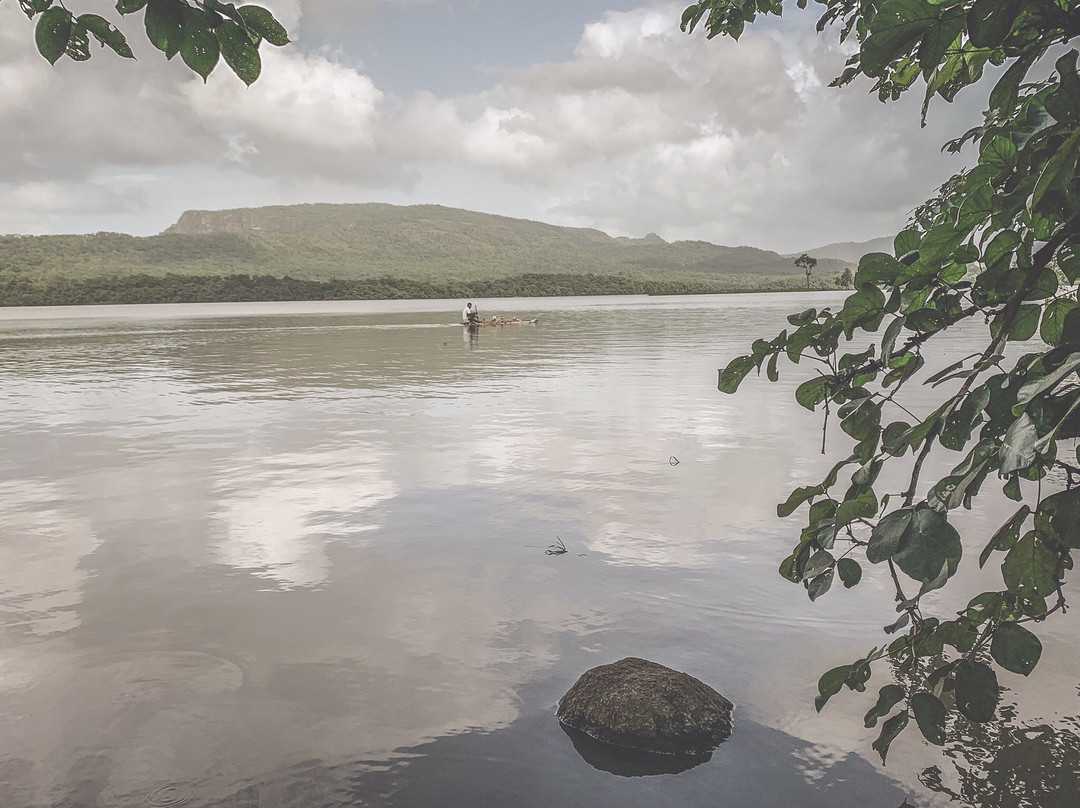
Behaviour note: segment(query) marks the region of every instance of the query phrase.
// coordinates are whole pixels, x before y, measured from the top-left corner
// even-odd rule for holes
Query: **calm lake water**
[[[811,369],[793,367],[776,386],[753,380],[734,398],[716,391],[716,370],[758,336],[774,336],[790,312],[843,300],[829,294],[671,298],[575,298],[480,301],[480,313],[540,318],[537,324],[483,330],[472,342],[456,323],[462,301],[113,307],[0,311],[0,805],[38,808],[427,806],[736,806],[743,808],[934,805],[948,801],[920,783],[919,773],[936,764],[955,789],[954,760],[907,730],[882,767],[861,718],[874,699],[844,692],[818,716],[812,705],[818,675],[879,645],[894,614],[890,584],[873,568],[853,591],[835,590],[815,604],[776,573],[802,522],[776,519],[775,506],[794,486],[816,482],[835,458],[819,455],[820,419],[796,406],[790,393]],[[734,734],[707,762],[683,773],[649,776],[580,754],[553,717],[555,702],[584,670],[630,655],[645,657],[694,674],[737,703]],[[1043,631],[1044,659],[1030,679],[1000,673],[1022,721],[1075,729],[1080,632],[1073,612]],[[962,578],[975,583],[974,557],[1006,511],[993,503],[986,512],[959,518],[968,551]],[[960,334],[955,355],[975,344]],[[561,540],[566,554],[544,552]]]

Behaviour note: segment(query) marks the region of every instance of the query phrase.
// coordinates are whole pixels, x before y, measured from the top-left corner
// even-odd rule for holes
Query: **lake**
[[[959,789],[955,760],[907,729],[882,766],[861,719],[874,697],[843,692],[819,716],[813,706],[818,675],[886,641],[880,629],[895,619],[890,583],[873,567],[851,592],[838,587],[816,603],[775,571],[797,538],[802,516],[779,520],[774,507],[795,486],[816,483],[846,446],[837,430],[822,458],[820,416],[798,408],[791,393],[811,368],[787,366],[778,385],[750,378],[736,397],[717,392],[717,369],[806,305],[840,305],[842,294],[479,300],[480,313],[537,318],[538,323],[486,329],[472,338],[457,324],[462,300],[0,310],[0,804],[27,808],[433,806],[737,806],[741,808],[937,805],[949,800],[919,782],[936,765],[944,788]],[[701,678],[736,703],[734,733],[706,763],[677,774],[648,775],[580,754],[553,716],[557,700],[584,670],[626,656],[649,658]],[[1080,710],[1076,610],[1042,630],[1044,659],[1028,680],[1000,671],[1016,720],[1064,730],[1048,747],[1066,751]],[[958,516],[967,552],[961,580],[975,586],[977,552],[1010,510],[992,496],[985,510]],[[961,334],[952,341],[959,358],[978,336]],[[915,408],[933,400],[926,388],[913,391]],[[942,593],[941,614],[963,606]]]

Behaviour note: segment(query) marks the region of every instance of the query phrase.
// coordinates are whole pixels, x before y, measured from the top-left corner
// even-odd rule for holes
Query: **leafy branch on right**
[[[864,562],[885,568],[896,598],[897,620],[883,630],[893,638],[854,662],[833,668],[819,678],[818,710],[843,688],[864,692],[876,666],[892,665],[896,672],[865,716],[866,727],[882,726],[874,747],[885,761],[890,744],[912,719],[928,742],[942,745],[950,715],[981,724],[994,719],[999,703],[998,669],[1028,676],[1039,662],[1043,646],[1032,629],[1066,607],[1065,580],[1080,546],[1080,376],[1080,312],[1075,284],[1080,276],[1080,83],[1076,50],[1063,47],[1080,33],[1080,0],[815,0],[824,10],[817,30],[836,25],[853,52],[835,87],[867,76],[882,101],[893,100],[921,81],[925,88],[922,118],[935,95],[951,102],[963,88],[981,81],[986,65],[1000,66],[982,122],[946,145],[946,149],[978,148],[978,165],[951,178],[915,212],[891,252],[864,255],[853,278],[855,290],[838,311],[811,308],[788,318],[790,328],[754,342],[749,353],[735,358],[720,372],[719,390],[732,394],[752,370],[778,380],[778,360],[813,363],[816,373],[795,390],[800,405],[839,420],[851,450],[820,482],[796,489],[777,511],[784,518],[806,505],[806,524],[779,572],[805,588],[812,601],[824,595],[837,578],[847,588],[860,583]],[[951,584],[962,560],[962,542],[949,517],[958,508],[972,509],[983,486],[997,483],[1017,509],[986,542],[977,564],[1000,564],[1000,588],[964,596],[968,606],[954,614],[932,615],[923,598]],[[701,0],[684,11],[683,28],[736,38],[760,14],[782,14],[783,0]],[[964,322],[985,330],[981,348],[931,376],[924,370],[926,350],[946,347],[948,330]],[[929,416],[916,416],[905,404],[905,393],[916,379],[943,391]],[[905,490],[883,494],[878,475],[901,466]],[[952,469],[939,479],[925,479],[932,454]],[[856,334],[875,334],[863,350],[846,349]],[[1007,360],[1008,343],[1023,343],[1029,352]]]

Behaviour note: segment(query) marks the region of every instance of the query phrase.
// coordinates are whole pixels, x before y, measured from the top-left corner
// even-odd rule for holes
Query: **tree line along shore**
[[[698,280],[653,280],[624,276],[592,274],[529,274],[502,278],[444,281],[428,281],[393,277],[317,280],[240,273],[224,275],[139,274],[73,278],[50,276],[35,279],[28,273],[0,273],[0,306],[27,306],[331,300],[432,299],[613,295],[664,295],[791,291],[806,290],[805,278],[758,275],[729,275]],[[818,290],[842,288],[841,276],[835,273],[812,278],[811,287]]]

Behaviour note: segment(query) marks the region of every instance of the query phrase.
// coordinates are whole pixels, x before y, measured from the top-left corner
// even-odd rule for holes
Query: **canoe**
[[[463,326],[471,330],[478,329],[483,326],[500,326],[511,325],[536,324],[539,319],[529,319],[494,317],[475,323],[464,323]]]

